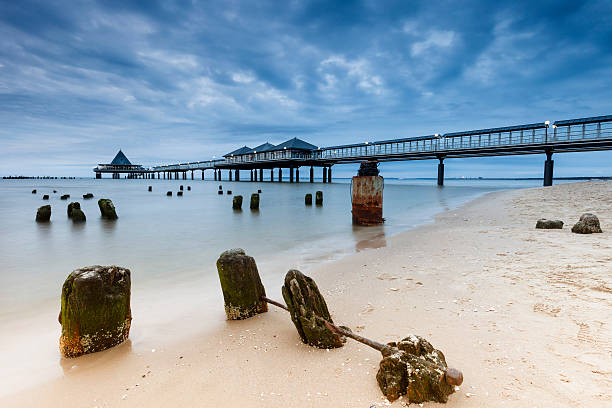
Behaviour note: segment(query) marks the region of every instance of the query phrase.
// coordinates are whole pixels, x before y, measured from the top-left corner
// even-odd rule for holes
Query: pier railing
[[[311,152],[299,152],[288,150],[254,153],[213,160],[152,167],[150,171],[181,171],[211,169],[224,166],[269,164],[291,161],[295,162],[326,163],[374,160],[414,159],[452,156],[456,157],[467,156],[534,153],[552,150],[563,151],[564,146],[573,146],[564,151],[579,151],[582,141],[586,149],[612,149],[612,115],[595,117],[557,121],[550,127],[550,121],[524,125],[459,132],[361,143],[320,148]],[[605,144],[589,143],[603,140]]]

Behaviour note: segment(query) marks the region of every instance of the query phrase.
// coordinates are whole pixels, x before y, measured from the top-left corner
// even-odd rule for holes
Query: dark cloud
[[[138,156],[135,160],[145,163],[200,160],[221,155],[236,146],[299,136],[319,146],[383,139],[611,113],[612,37],[612,5],[607,1],[470,2],[438,1],[224,1],[60,1],[0,2],[0,160],[0,173],[36,173],[39,168],[78,169],[80,175],[89,175],[91,166],[121,148]],[[540,158],[457,160],[450,171],[480,172],[487,175],[507,174],[509,168],[540,175]],[[590,171],[579,164],[581,156],[567,155],[563,168]],[[420,168],[429,173],[429,164],[390,165],[389,172]],[[32,151],[55,158],[43,166]],[[66,153],[58,158],[54,139]]]

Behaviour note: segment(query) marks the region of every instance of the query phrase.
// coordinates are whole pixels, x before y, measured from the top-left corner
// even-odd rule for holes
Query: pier
[[[283,168],[287,171],[290,183],[314,182],[315,168],[319,169],[323,183],[332,183],[332,166],[345,163],[425,160],[437,160],[437,185],[444,185],[445,158],[454,158],[539,154],[545,154],[543,186],[553,185],[554,153],[612,150],[612,115],[602,116],[556,121],[551,125],[549,121],[522,125],[413,137],[322,147],[294,138],[275,146],[267,143],[251,148],[244,146],[225,155],[220,159],[156,166],[145,168],[141,166],[125,168],[126,164],[99,165],[94,170],[97,176],[109,172],[118,175],[123,173],[132,177],[166,179],[194,179],[194,172],[199,171],[203,180],[206,170],[212,170],[214,180],[283,182]],[[240,171],[248,172],[248,176],[243,178]]]

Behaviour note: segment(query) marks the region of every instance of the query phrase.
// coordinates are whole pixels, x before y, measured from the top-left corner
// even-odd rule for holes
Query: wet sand
[[[574,406],[589,407],[612,405],[612,189],[612,183],[575,183],[546,188],[490,193],[460,208],[437,216],[435,222],[385,240],[387,245],[377,249],[367,249],[335,262],[322,264],[309,272],[324,293],[335,322],[347,325],[360,334],[381,341],[398,340],[410,334],[420,334],[445,353],[449,365],[463,369],[465,380],[459,391],[451,396],[447,407],[535,406],[542,407]],[[64,374],[59,378],[0,398],[0,406],[133,407],[170,406],[362,407],[387,405],[375,381],[380,354],[350,340],[344,348],[328,351],[302,345],[287,313],[272,307],[268,313],[243,321],[223,322],[223,305],[211,306],[202,301],[202,316],[217,323],[203,325],[185,340],[164,343],[150,349],[132,348],[129,342],[111,350],[71,360],[57,358]],[[570,227],[586,211],[599,215],[604,233],[588,235],[571,234]],[[565,220],[564,230],[535,230],[535,221],[542,217]],[[264,275],[269,295],[279,297],[277,288],[271,288]],[[403,406],[401,399],[392,406]],[[23,349],[24,360],[30,351]]]

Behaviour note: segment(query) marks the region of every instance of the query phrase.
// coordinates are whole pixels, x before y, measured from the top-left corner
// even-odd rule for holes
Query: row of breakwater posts
[[[349,338],[379,351],[382,356],[376,378],[379,388],[388,400],[393,401],[405,396],[409,403],[420,403],[428,401],[446,402],[463,382],[463,374],[460,370],[448,367],[444,354],[421,336],[410,335],[396,342],[382,343],[353,333],[349,327],[335,325],[324,298],[313,279],[294,269],[288,271],[281,288],[284,304],[267,297],[255,260],[239,248],[222,252],[216,263],[217,270],[223,295],[225,313],[228,320],[243,320],[268,311],[268,306],[272,305],[288,312],[302,342],[316,348],[331,349],[342,347]],[[61,326],[59,347],[63,356],[71,358],[104,350],[120,344],[128,339],[132,322],[131,303],[131,270],[122,267],[97,265],[77,269],[68,275],[61,289],[61,306],[58,319]],[[571,231],[578,234],[602,233],[599,220],[594,214],[584,213]],[[563,229],[563,221],[542,219],[536,222],[536,229]]]
[[[115,207],[111,199],[102,198],[98,200],[98,205],[100,212],[102,218],[108,220],[114,220],[118,219]],[[86,222],[86,215],[82,210],[79,202],[70,202],[67,207],[67,217],[75,223]],[[39,223],[47,223],[51,221],[52,209],[51,205],[44,205],[37,209],[35,220]],[[83,196],[87,199],[93,198],[93,194],[89,193]]]

